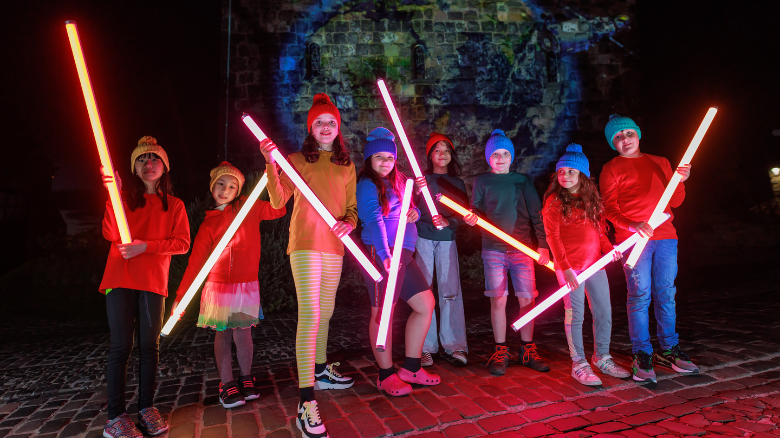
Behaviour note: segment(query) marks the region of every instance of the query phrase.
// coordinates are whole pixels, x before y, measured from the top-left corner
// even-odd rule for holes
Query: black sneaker
[[[691,373],[695,374],[700,372],[699,368],[694,364],[691,361],[687,354],[681,350],[679,344],[673,346],[671,349],[659,352],[654,352],[654,360],[660,365],[681,373]]]
[[[325,427],[322,421],[318,409],[317,401],[308,401],[303,403],[299,403],[298,408],[296,425],[301,430],[303,438],[328,438],[329,436]]]
[[[500,345],[496,345],[495,350],[488,362],[487,365],[491,374],[496,375],[504,375],[506,372],[509,360],[508,347]]]
[[[255,384],[255,380],[253,376],[241,376],[238,381],[238,386],[241,393],[246,401],[254,400],[259,398],[259,392]]]
[[[228,409],[244,405],[245,401],[244,397],[235,382],[236,381],[232,381],[225,385],[220,382],[219,389],[219,399],[224,408]]]
[[[546,372],[550,371],[550,368],[539,355],[535,343],[530,343],[526,344],[521,344],[519,354],[519,362],[523,365],[531,368],[539,372]]]
[[[657,383],[657,378],[653,368],[652,356],[641,350],[633,354],[634,359],[632,365],[633,380],[640,382],[650,382]]]
[[[323,372],[318,374],[316,372],[314,376],[315,377],[314,390],[334,389],[346,389],[352,387],[354,383],[354,378],[343,376],[333,368],[341,364],[338,362],[332,364],[328,364]]]

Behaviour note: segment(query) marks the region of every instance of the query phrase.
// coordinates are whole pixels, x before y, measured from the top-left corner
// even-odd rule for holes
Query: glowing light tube
[[[333,227],[337,221],[290,164],[276,148],[270,153],[274,159],[295,185],[325,221],[329,227]],[[354,255],[357,260],[375,281],[380,281],[383,277],[358,247],[347,233],[340,239],[348,250]],[[242,120],[260,142],[261,141],[268,138],[255,122],[248,114],[243,114]]]
[[[532,258],[538,262],[539,258],[539,254],[526,246],[506,233],[502,231],[493,225],[481,218],[478,218],[476,224],[500,239],[514,247]],[[471,212],[461,206],[451,199],[446,196],[441,194],[437,194],[437,199],[444,205],[450,208],[459,214],[466,216],[472,214]],[[555,270],[552,262],[543,265],[553,271]]]
[[[634,234],[601,258],[585,270],[576,276],[578,282],[581,284],[612,261],[616,251],[625,252],[641,238],[638,233]],[[515,332],[527,324],[571,291],[571,290],[566,284],[552,295],[536,306],[511,325]],[[665,214],[655,216],[648,222],[654,228],[669,219],[670,215]]]
[[[381,78],[377,82],[384,101],[387,107],[406,154],[416,178],[422,177],[423,175],[420,169],[397,112],[392,101],[385,83]],[[427,185],[422,190],[423,196],[432,216],[439,215]],[[436,226],[440,231],[444,226]]]
[[[376,349],[381,352],[385,351],[388,331],[391,321],[391,317],[398,274],[401,258],[406,225],[406,217],[410,207],[411,197],[414,180],[407,179],[404,193],[403,195],[398,227],[391,257],[391,261],[387,286],[382,306],[379,326],[376,343]]]
[[[107,185],[109,195],[122,244],[132,243],[132,239],[118,188],[116,183],[114,170],[109,152],[98,109],[91,83],[77,28],[76,21],[66,21],[65,24],[70,44],[91,124],[104,174],[113,178],[112,182]]]
[[[710,107],[679,164],[678,167],[689,164],[700,144],[718,110],[718,107]],[[667,206],[682,178],[680,174],[674,171],[673,175],[666,187],[651,216],[652,217],[663,213]],[[636,245],[626,261],[626,265],[632,269],[636,264],[641,254],[649,239],[642,237]]]

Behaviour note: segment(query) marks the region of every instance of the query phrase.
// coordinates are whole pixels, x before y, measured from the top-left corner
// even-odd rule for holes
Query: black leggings
[[[139,369],[139,393],[138,410],[153,406],[153,402],[159,357],[159,339],[164,317],[165,298],[161,295],[146,291],[121,288],[115,288],[106,295],[106,304],[111,343],[107,369],[108,415],[109,419],[113,419],[126,412],[126,387],[128,364],[136,334],[140,360]]]

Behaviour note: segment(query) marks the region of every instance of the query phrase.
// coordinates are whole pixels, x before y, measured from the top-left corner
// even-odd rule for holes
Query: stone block
[[[384,424],[390,430],[393,435],[398,435],[410,432],[414,430],[414,427],[403,417],[399,416],[385,420]]]
[[[516,427],[527,422],[521,416],[515,413],[509,413],[487,418],[477,421],[477,424],[489,433],[496,432],[505,429]]]

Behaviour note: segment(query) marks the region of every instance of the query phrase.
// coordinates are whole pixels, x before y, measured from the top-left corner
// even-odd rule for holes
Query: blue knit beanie
[[[375,154],[381,152],[390,152],[397,160],[397,147],[394,141],[395,137],[394,134],[384,127],[378,127],[370,132],[367,137],[368,142],[366,144],[364,148],[364,158],[366,159]]]
[[[640,140],[641,138],[641,131],[639,127],[632,119],[615,114],[612,114],[605,128],[605,135],[610,146],[614,151],[615,149],[612,140],[617,133],[626,129],[632,129],[636,131]]]
[[[490,156],[496,151],[500,149],[504,149],[510,152],[512,161],[514,163],[515,153],[515,149],[512,142],[501,129],[495,129],[492,133],[486,144],[485,155],[486,159],[490,164]]]
[[[583,173],[586,177],[590,178],[589,163],[588,159],[582,152],[582,145],[572,143],[566,148],[566,152],[559,160],[556,165],[556,173],[561,167],[566,167],[576,169]]]

